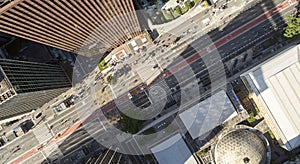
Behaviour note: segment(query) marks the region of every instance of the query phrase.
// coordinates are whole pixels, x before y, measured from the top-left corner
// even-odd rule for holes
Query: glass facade
[[[27,62],[3,59],[0,59],[0,64],[7,77],[17,93],[23,93],[32,92],[51,89],[66,87],[70,87],[70,82],[60,66],[56,65],[45,64],[39,63]]]
[[[1,119],[28,112],[41,106],[65,91],[71,87],[71,83],[60,66],[56,65],[37,63],[12,60],[4,59],[0,59],[0,65],[8,81],[13,88],[15,94],[6,101],[0,102],[0,119]]]

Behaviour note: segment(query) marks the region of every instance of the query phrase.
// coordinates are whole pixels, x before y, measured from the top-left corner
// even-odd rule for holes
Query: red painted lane
[[[235,30],[229,34],[225,37],[220,39],[214,43],[215,44],[208,47],[212,50],[219,47],[244,32],[256,25],[269,18],[273,15],[281,11],[287,7],[289,6],[289,2],[285,1],[269,11],[250,22],[240,28]],[[191,63],[197,60],[203,55],[207,53],[207,50],[203,50],[187,58],[186,60],[179,63],[172,67],[167,71],[164,73],[168,76],[172,73],[174,73],[179,70]],[[101,108],[102,112],[99,111],[99,113],[97,112],[89,117],[88,120],[92,120],[96,118],[98,113],[99,114],[104,113],[109,111],[111,108],[115,106],[115,104],[113,103],[109,103],[109,104],[104,106]],[[113,101],[119,104],[120,104],[128,100],[127,94],[123,96]],[[293,0],[293,4],[297,2],[297,0]]]
[[[226,38],[221,39],[215,43],[215,46],[218,47],[222,45],[228,41],[234,38],[238,35],[249,29],[254,26],[269,18],[273,15],[279,12],[285,8],[289,5],[287,1],[285,1],[277,7],[272,9],[268,12],[252,21],[240,28],[234,31],[230,34],[225,37]]]
[[[217,48],[225,43],[239,35],[245,31],[258,24],[284,9],[289,5],[287,1],[286,1],[281,4],[280,4],[275,8],[272,9],[263,15],[257,18],[238,29],[234,30],[233,32],[229,34],[225,37],[220,39],[221,40],[216,41],[214,45],[210,46],[211,49]],[[207,50],[202,50],[202,51],[189,57],[184,61],[181,62],[170,68],[170,70],[164,73],[167,75],[167,76],[181,69],[191,63],[199,59],[202,55],[207,53]],[[95,111],[91,116],[87,118],[84,122],[88,122],[93,120],[98,117],[96,115],[101,114],[107,112],[113,107],[116,105],[114,103],[110,103],[101,108],[101,112],[100,110]],[[128,99],[127,95],[125,95],[121,97],[116,99],[115,102],[119,104],[124,102],[128,100]],[[294,0],[294,3],[298,1]]]
[[[81,127],[82,123],[80,122],[75,124],[65,131],[60,135],[58,135],[60,136],[55,139],[58,139],[62,138],[72,133],[80,127]]]
[[[18,164],[25,160],[33,155],[39,151],[35,148],[30,151],[26,153],[12,162],[10,163],[13,164]]]
[[[214,43],[215,44],[209,47],[209,48],[213,49],[215,47],[213,46],[218,47],[224,44],[237,36],[245,31],[258,24],[267,19],[273,15],[281,11],[290,5],[287,1],[286,1],[276,7],[267,12],[263,15],[259,17],[245,25],[229,34],[226,37],[222,38]],[[184,61],[174,66],[170,69],[170,72],[175,72],[184,67],[188,64],[193,62],[198,59],[201,55],[205,54],[205,50],[195,54],[188,58]],[[12,164],[15,164],[20,163],[33,155],[38,152],[36,148],[35,148],[30,151],[24,154],[20,157],[13,161],[12,160]],[[108,112],[114,105],[114,103],[110,103],[101,108],[101,113],[100,111],[87,118],[84,122],[86,122],[95,119],[97,116],[97,114]],[[73,132],[78,129],[82,126],[81,122],[74,125],[63,133],[60,137],[56,138],[59,139]],[[297,3],[297,0],[292,0],[292,4]],[[122,96],[119,100],[123,100],[126,96]],[[118,102],[122,102],[120,101],[118,100]]]

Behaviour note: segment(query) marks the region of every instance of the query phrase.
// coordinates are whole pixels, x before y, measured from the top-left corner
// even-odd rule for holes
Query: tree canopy
[[[143,122],[145,121],[141,120],[138,120],[130,117],[122,113],[121,114],[121,120],[120,118],[119,122],[122,126],[122,131],[127,132],[133,134],[137,133],[139,131],[143,128]]]
[[[295,36],[300,34],[300,14],[296,15],[298,16],[291,16],[287,17],[287,22],[288,26],[284,29],[284,36],[288,38],[291,38]]]

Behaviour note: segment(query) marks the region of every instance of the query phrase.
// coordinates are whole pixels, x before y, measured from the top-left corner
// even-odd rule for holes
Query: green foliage
[[[174,9],[175,13],[178,15],[182,15],[182,11],[180,7],[181,6],[176,6]]]
[[[163,16],[164,16],[166,20],[173,20],[174,18],[173,14],[169,11],[171,10],[162,10]]]
[[[143,128],[143,121],[141,120],[139,120],[129,117],[126,115],[122,113],[121,114],[121,120],[120,118],[119,122],[122,126],[122,131],[127,132],[133,134],[137,133],[139,131]]]
[[[209,7],[209,5],[207,1],[205,1],[207,0],[203,1],[203,4],[207,10]]]
[[[254,116],[254,113],[252,112],[249,113],[249,118],[246,120],[250,123],[251,123],[255,121],[256,120]]]
[[[146,0],[152,5],[157,4],[159,2],[156,0]]]
[[[191,8],[195,6],[196,3],[193,1],[191,1],[190,4],[191,4]]]
[[[108,64],[106,63],[104,59],[103,60],[102,59],[98,65],[100,71],[102,71],[106,69],[107,67],[108,69]]]
[[[192,7],[192,5],[190,1],[185,1],[184,3],[185,7],[187,7],[189,9],[193,8]]]
[[[182,14],[184,14],[190,9],[188,7],[184,6],[182,9]]]
[[[156,132],[154,128],[152,127],[143,132],[144,135],[148,135],[153,134]]]
[[[146,160],[150,163],[156,163],[153,158],[152,155],[148,154],[144,156],[145,160]]]
[[[200,157],[206,155],[210,149],[210,147],[208,147],[200,151],[196,152],[196,155]]]
[[[298,16],[288,16],[287,18],[287,22],[288,26],[284,29],[284,36],[288,38],[291,38],[300,34],[300,14],[296,15]]]
[[[112,85],[115,85],[117,82],[117,77],[115,77],[111,75],[107,77],[107,82]]]
[[[270,136],[274,141],[275,137],[272,131],[271,130],[269,131],[268,132]]]

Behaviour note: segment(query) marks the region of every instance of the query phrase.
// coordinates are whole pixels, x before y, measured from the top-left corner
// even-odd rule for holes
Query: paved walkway
[[[285,2],[277,6],[271,10],[263,14],[257,18],[245,25],[237,29],[231,33],[215,42],[215,46],[217,47],[222,45],[235,38],[243,33],[248,30],[267,19],[273,15],[284,10],[289,7],[289,4],[286,0]],[[34,147],[33,149],[15,159],[12,163],[19,163],[30,157],[38,152]],[[81,127],[81,123],[77,123],[67,130],[61,137],[64,137],[70,134],[76,130]],[[189,63],[190,63],[198,59],[201,55],[207,53],[203,51],[198,54],[193,55],[188,59]],[[185,66],[188,63],[179,63],[179,64],[173,67],[171,72],[175,72]],[[295,0],[293,0],[293,4],[294,3],[298,2]]]
[[[162,24],[157,25],[153,25],[150,20],[148,21],[150,30],[156,29],[161,33],[165,33],[170,31],[178,27],[183,23],[188,20],[196,19],[200,21],[201,21],[208,18],[210,20],[209,25],[206,25],[201,22],[199,25],[200,25],[200,29],[204,31],[215,28],[221,26],[220,22],[224,22],[222,20],[228,19],[225,21],[229,22],[228,15],[232,19],[234,18],[233,14],[235,13],[239,14],[240,11],[243,10],[246,5],[252,1],[245,2],[247,1],[241,1],[243,0],[233,1],[233,0],[228,3],[228,8],[223,10],[221,10],[210,8],[208,10],[199,3],[197,6],[197,4],[185,14],[169,22]]]
[[[182,4],[183,3],[182,0],[169,0],[162,8],[163,9],[175,8],[177,6]],[[178,1],[179,3],[176,2]]]
[[[186,21],[197,14],[203,13],[206,10],[200,5],[196,5],[196,6],[189,10],[188,12],[181,16],[169,22],[162,24],[157,25],[153,25],[151,21],[149,19],[148,21],[149,27],[151,30],[156,29],[160,32],[164,32],[163,33],[170,31],[175,28],[181,25]]]

